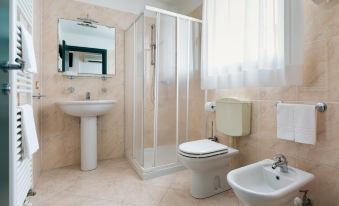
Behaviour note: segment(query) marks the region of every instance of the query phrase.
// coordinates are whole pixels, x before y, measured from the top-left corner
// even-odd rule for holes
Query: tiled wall
[[[238,158],[239,164],[244,165],[267,158],[271,158],[278,153],[286,154],[290,165],[295,166],[315,174],[315,180],[304,188],[310,190],[310,196],[314,201],[314,205],[325,206],[333,206],[339,204],[339,135],[338,127],[339,123],[339,5],[337,0],[331,5],[320,7],[315,5],[309,0],[305,0],[305,55],[304,84],[301,86],[296,86],[276,88],[261,88],[239,89],[208,91],[208,100],[214,100],[226,97],[236,97],[249,99],[253,101],[252,110],[252,131],[250,136],[238,138],[238,147],[240,151]],[[328,110],[324,113],[318,113],[318,127],[317,142],[315,146],[305,145],[287,141],[279,140],[276,137],[276,108],[275,104],[277,100],[311,103],[319,101],[327,102],[328,106]],[[227,137],[219,133],[222,142],[227,143]],[[210,114],[209,121],[215,118]]]
[[[240,153],[237,159],[239,163],[243,165],[266,158],[270,158],[278,152],[287,155],[290,164],[306,170],[316,175],[316,179],[306,188],[311,190],[310,195],[316,205],[336,205],[339,200],[339,134],[336,128],[339,123],[339,82],[339,4],[322,7],[315,6],[311,1],[305,0],[305,60],[304,85],[296,87],[238,89],[214,91],[208,91],[208,101],[226,97],[238,97],[253,100],[252,115],[252,132],[250,136],[238,138],[238,146]],[[58,100],[73,99],[82,99],[86,90],[91,92],[94,98],[117,99],[118,103],[111,112],[100,119],[99,124],[99,159],[123,156],[123,108],[124,102],[123,95],[123,31],[132,21],[133,15],[71,1],[63,0],[59,1],[43,0],[43,64],[44,92],[48,97],[43,101],[42,112],[42,169],[47,169],[79,163],[80,148],[79,119],[64,115],[55,104]],[[117,27],[117,76],[106,81],[90,78],[79,78],[72,80],[63,77],[56,71],[57,49],[57,21],[59,17],[70,19],[86,16],[88,10],[90,15],[103,24]],[[276,100],[313,102],[322,101],[328,102],[328,111],[318,115],[318,139],[315,147],[276,139],[276,128],[275,119],[276,111],[275,104]],[[227,143],[228,139],[223,134],[218,134],[222,143]],[[76,90],[74,94],[67,93],[67,88],[73,86]],[[209,122],[214,119],[213,115],[209,115]],[[102,88],[107,88],[107,93],[102,93]],[[199,17],[200,13],[197,9],[195,17]]]
[[[40,83],[41,83],[42,75],[41,62],[42,64],[41,51],[41,17],[42,7],[41,0],[35,0],[33,1],[34,9],[34,15],[33,19],[34,23],[33,22],[34,27],[33,29],[34,43],[34,47],[36,55],[38,69],[38,73],[34,75],[34,81]],[[33,106],[35,113],[35,118],[36,128],[39,140],[39,144],[41,145],[41,109],[40,111],[41,105],[41,99],[33,99]],[[41,171],[41,150],[39,150],[34,154],[33,161],[33,180],[34,184],[36,183]],[[36,94],[41,93],[41,87],[34,85],[34,93]]]
[[[80,119],[66,115],[59,108],[56,103],[63,100],[83,100],[85,97],[85,92],[90,91],[93,99],[115,99],[117,102],[109,113],[99,118],[98,123],[98,159],[105,159],[122,157],[124,152],[124,31],[132,22],[135,16],[131,14],[112,10],[87,4],[72,0],[43,0],[42,29],[42,42],[43,62],[42,66],[43,76],[43,92],[47,97],[43,99],[42,106],[42,119],[41,121],[42,133],[41,155],[42,159],[41,165],[43,170],[66,166],[80,163]],[[59,18],[75,20],[79,17],[86,17],[88,15],[102,24],[116,28],[116,75],[112,78],[105,80],[99,78],[87,77],[79,77],[73,80],[68,79],[57,72],[57,23]],[[67,89],[74,86],[76,92],[70,93]]]

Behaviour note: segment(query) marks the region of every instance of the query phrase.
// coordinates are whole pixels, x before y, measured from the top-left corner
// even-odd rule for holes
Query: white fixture
[[[274,160],[266,159],[255,163],[232,171],[228,173],[227,178],[229,184],[233,189],[238,198],[247,206],[280,206],[293,205],[293,200],[298,194],[299,189],[314,179],[314,175],[309,173],[292,167],[288,167],[288,173],[281,172],[279,169],[271,169],[274,162]]]
[[[115,100],[91,100],[89,101],[65,101],[57,103],[63,112],[72,116],[81,117],[81,169],[85,171],[95,169],[97,166],[97,116],[103,115],[111,109],[116,102]]]
[[[192,178],[191,193],[193,197],[198,198],[206,198],[211,196],[222,192],[230,188],[226,181],[225,176],[229,171],[228,161],[230,157],[238,153],[238,150],[231,148],[219,143],[214,142],[210,140],[198,140],[184,143],[179,146],[178,153],[178,159],[182,162],[184,166],[192,170]]]
[[[178,151],[179,160],[183,163],[184,166],[192,170],[192,182],[191,193],[194,198],[206,198],[224,191],[230,188],[226,181],[225,177],[229,171],[228,160],[230,157],[238,153],[239,151],[225,145],[208,140],[199,140],[197,141],[187,142],[180,145]],[[246,101],[241,101],[237,99],[229,98],[216,101],[216,127],[218,131],[230,136],[238,136],[247,135],[250,131],[250,125],[251,103]]]
[[[245,136],[250,133],[251,111],[251,104],[249,101],[245,101],[233,98],[225,98],[216,101],[216,126],[217,130],[229,136],[236,137]]]

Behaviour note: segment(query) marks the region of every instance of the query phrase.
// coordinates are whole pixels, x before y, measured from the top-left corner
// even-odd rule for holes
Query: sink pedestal
[[[63,112],[70,115],[81,118],[81,170],[86,171],[93,170],[97,168],[97,117],[106,113],[110,110],[116,102],[115,100],[87,100],[85,101],[63,101],[57,103]]]
[[[95,116],[93,117],[81,117],[81,170],[86,171],[93,170],[97,168],[97,117]]]

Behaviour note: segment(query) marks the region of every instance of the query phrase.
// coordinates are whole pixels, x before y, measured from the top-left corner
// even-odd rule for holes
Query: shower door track
[[[167,15],[180,18],[183,19],[184,19],[200,23],[202,23],[202,20],[187,16],[173,12],[172,12],[165,10],[150,6],[146,6],[145,9],[149,11],[152,11],[158,13]]]

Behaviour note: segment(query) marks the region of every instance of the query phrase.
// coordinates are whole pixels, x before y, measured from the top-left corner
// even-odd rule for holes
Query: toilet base
[[[193,197],[200,199],[209,197],[225,191],[232,188],[228,185],[226,178],[225,178],[228,172],[228,170],[224,167],[221,169],[205,172],[196,172],[192,171],[192,178],[191,193]]]

